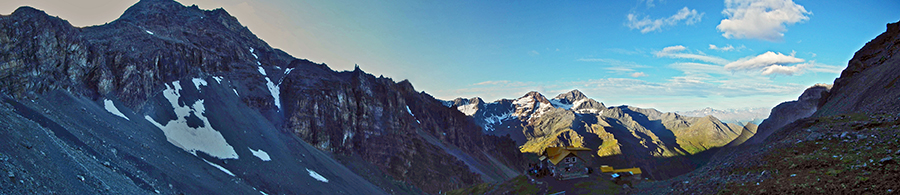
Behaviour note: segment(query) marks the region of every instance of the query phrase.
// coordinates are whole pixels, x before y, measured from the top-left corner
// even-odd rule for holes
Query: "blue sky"
[[[366,72],[393,78],[396,82],[408,78],[416,88],[442,99],[478,96],[490,101],[502,98],[516,98],[533,89],[551,97],[574,88],[608,105],[630,105],[655,108],[665,111],[681,111],[711,107],[720,109],[762,107],[771,107],[781,102],[796,99],[805,88],[816,83],[832,83],[854,53],[867,42],[885,30],[885,24],[900,21],[900,1],[765,0],[685,1],[648,0],[555,2],[539,1],[392,1],[385,2],[340,0],[318,1],[296,1],[182,0],[185,5],[195,4],[205,9],[223,7],[262,39],[296,57],[326,64],[336,70],[349,70],[357,64]],[[113,20],[135,1],[85,1],[77,3],[81,12],[54,1],[14,1],[0,3],[7,14],[20,5],[30,5],[67,19],[76,26],[100,24]]]

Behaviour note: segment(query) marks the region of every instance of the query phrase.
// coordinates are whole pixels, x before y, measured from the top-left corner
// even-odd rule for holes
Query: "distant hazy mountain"
[[[577,89],[549,99],[537,92],[532,91],[517,99],[503,99],[488,103],[476,97],[471,99],[459,98],[452,101],[445,101],[445,106],[454,107],[470,117],[489,134],[501,136],[510,136],[520,147],[520,151],[526,153],[541,153],[547,146],[575,146],[591,148],[597,150],[596,157],[604,164],[620,166],[639,166],[654,173],[650,177],[665,178],[691,170],[697,165],[688,157],[717,147],[724,146],[739,136],[746,127],[733,123],[725,123],[713,116],[691,117],[673,113],[664,113],[654,109],[647,109],[628,106],[607,107],[602,103],[586,96]],[[748,127],[755,133],[755,124]]]
[[[724,122],[729,123],[734,123],[745,124],[749,123],[760,124],[769,114],[771,108],[756,108],[734,109],[720,110],[707,107],[707,108],[697,110],[689,111],[677,111],[676,113],[686,116],[700,117],[707,116],[713,116]]]

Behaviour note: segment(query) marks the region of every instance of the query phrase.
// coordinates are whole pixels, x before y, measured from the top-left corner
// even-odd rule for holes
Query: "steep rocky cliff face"
[[[854,55],[849,62],[847,67],[834,82],[834,87],[815,116],[825,116],[843,113],[895,113],[900,112],[900,85],[900,77],[900,55],[900,22],[887,24],[887,31],[867,43],[858,51]]]
[[[517,99],[507,99],[486,103],[479,98],[467,99],[459,98],[446,104],[459,110],[468,115],[489,134],[501,136],[509,136],[515,140],[521,152],[540,154],[548,146],[569,146],[586,147],[596,150],[597,165],[628,166],[638,166],[650,173],[646,175],[658,179],[667,178],[693,169],[702,159],[695,158],[700,153],[726,145],[739,136],[745,127],[734,124],[726,124],[713,117],[687,117],[672,113],[665,113],[652,109],[646,109],[628,106],[607,107],[602,103],[586,96],[576,89],[559,95],[552,99],[548,99],[538,92],[530,92]],[[755,127],[748,127],[755,132]]]
[[[26,103],[40,98],[55,99],[65,96],[85,107],[96,107],[108,101],[130,121],[139,125],[128,128],[138,132],[157,132],[150,140],[167,140],[143,147],[179,148],[198,158],[183,160],[201,166],[215,165],[232,170],[234,176],[250,182],[248,186],[287,193],[326,193],[330,190],[348,188],[336,193],[360,193],[373,190],[372,184],[385,191],[397,193],[435,193],[486,181],[501,181],[515,176],[525,163],[510,138],[485,135],[479,126],[456,110],[448,108],[428,94],[417,92],[408,81],[396,82],[389,78],[375,77],[360,70],[336,72],[324,65],[293,57],[269,46],[222,9],[207,11],[168,0],[143,0],[131,7],[118,19],[106,25],[77,28],[60,19],[33,8],[23,6],[8,16],[0,16],[0,91],[13,105],[25,103],[21,110],[57,109]],[[291,173],[310,180],[315,170],[302,168],[324,165],[344,171],[316,172],[319,177],[332,178],[323,188],[309,187],[310,183],[288,187],[294,179],[248,171],[251,164],[242,164],[250,152],[242,150],[234,155],[221,148],[205,150],[204,143],[197,143],[201,149],[191,148],[194,138],[185,140],[179,132],[204,132],[224,138],[225,145],[234,148],[247,145],[254,152],[258,147],[246,142],[265,143],[255,137],[279,140],[278,155],[271,158],[292,159],[304,166],[275,163],[267,170],[271,174]],[[156,179],[179,172],[178,166],[147,174],[143,177]],[[163,155],[141,157],[153,162],[178,152],[168,151]],[[93,128],[88,134],[105,134],[117,128]],[[58,123],[74,116],[54,115],[47,119]],[[74,126],[62,125],[61,132],[77,132]],[[121,155],[105,155],[111,161],[123,161]],[[106,151],[109,145],[92,146],[92,150]],[[303,160],[308,156],[318,156],[326,161]],[[314,147],[320,151],[310,152],[303,147]],[[35,120],[26,114],[16,113],[26,119]],[[4,131],[17,131],[17,127],[8,127]],[[89,120],[72,120],[79,125]],[[165,181],[150,184],[165,186]],[[359,182],[357,187],[345,185]],[[173,193],[180,192],[176,184]],[[76,136],[74,140],[88,139]]]
[[[754,136],[745,142],[751,144],[756,144],[760,143],[770,135],[786,125],[791,123],[799,119],[805,118],[813,115],[819,108],[821,100],[829,96],[829,92],[832,88],[832,85],[826,84],[817,84],[806,89],[797,100],[785,102],[781,103],[772,109],[768,118],[764,120],[759,126],[757,132],[754,132]]]

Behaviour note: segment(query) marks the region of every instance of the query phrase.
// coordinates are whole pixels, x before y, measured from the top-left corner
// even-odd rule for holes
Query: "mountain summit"
[[[436,193],[484,182],[503,181],[516,176],[524,166],[524,159],[511,139],[484,134],[481,128],[456,110],[448,108],[428,94],[416,91],[411,82],[373,76],[360,70],[337,72],[327,66],[296,58],[270,46],[251,32],[223,9],[202,10],[195,6],[187,7],[171,0],[142,0],[126,10],[119,19],[104,25],[76,28],[64,20],[30,7],[21,7],[8,16],[0,16],[0,110],[0,139],[0,166],[10,177],[0,183],[0,194],[75,193],[80,194],[384,194],[388,192],[406,194]]]

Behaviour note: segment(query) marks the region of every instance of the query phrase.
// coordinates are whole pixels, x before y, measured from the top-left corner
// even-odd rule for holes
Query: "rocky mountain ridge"
[[[619,166],[639,166],[650,172],[656,172],[654,178],[667,178],[684,172],[673,172],[669,170],[691,170],[696,164],[692,163],[689,157],[727,144],[739,136],[743,130],[755,132],[755,125],[742,126],[724,123],[713,117],[688,117],[673,113],[664,113],[654,109],[646,109],[629,106],[607,107],[602,103],[586,96],[578,90],[573,90],[550,99],[537,92],[530,92],[517,99],[503,99],[488,103],[476,97],[471,99],[459,98],[444,104],[457,109],[466,114],[489,134],[501,136],[510,136],[518,144],[521,152],[540,154],[547,146],[570,146],[587,147],[596,150],[596,158],[604,163]]]
[[[297,58],[267,45],[223,9],[201,10],[196,6],[187,7],[170,0],[142,0],[126,10],[119,19],[104,25],[76,28],[64,20],[30,7],[23,7],[0,19],[0,91],[3,97],[4,140],[17,140],[2,145],[2,157],[14,157],[3,163],[3,169],[15,175],[16,180],[3,180],[3,193],[50,193],[64,190],[47,186],[73,186],[73,192],[138,194],[159,192],[169,194],[249,193],[324,194],[435,193],[483,182],[503,180],[513,177],[525,166],[514,142],[507,138],[487,135],[466,116],[446,107],[429,95],[415,90],[410,82],[375,76],[359,70],[337,72],[324,65]],[[44,164],[30,164],[40,158],[34,154],[65,153],[68,158],[98,160],[69,160],[57,157]],[[67,167],[84,167],[70,171],[40,171],[64,161]],[[85,178],[72,184],[70,178]]]

